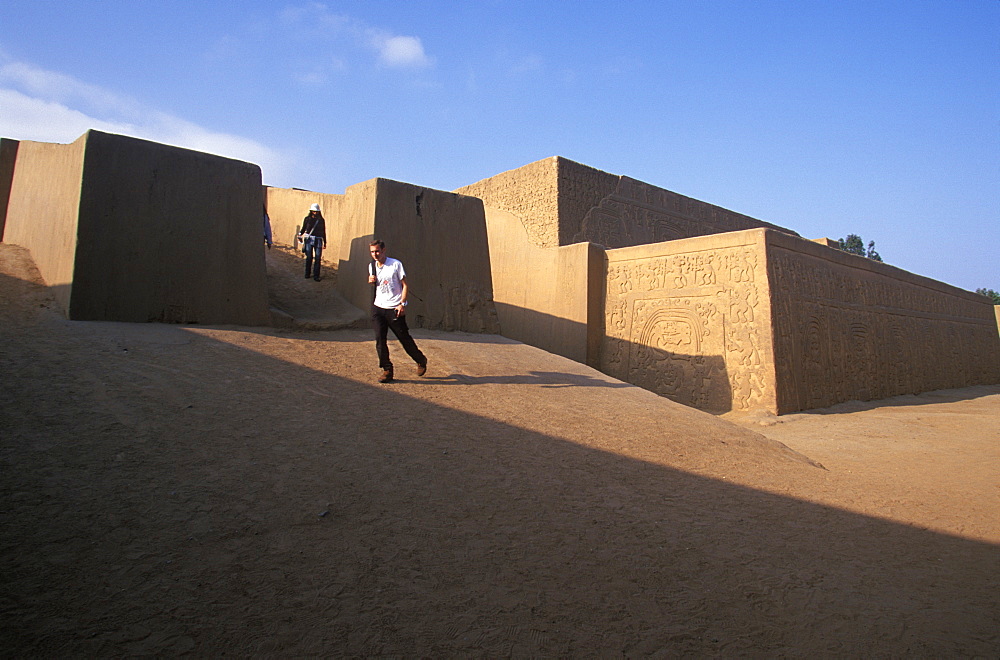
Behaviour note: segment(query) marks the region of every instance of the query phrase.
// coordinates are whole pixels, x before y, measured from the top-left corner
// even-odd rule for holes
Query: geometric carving
[[[644,257],[618,259],[619,251],[608,250],[607,282],[605,292],[605,339],[600,361],[602,371],[685,404],[712,411],[724,411],[735,408],[774,407],[766,402],[773,388],[764,371],[768,362],[755,320],[768,317],[759,313],[762,298],[756,281],[766,279],[756,271],[759,262],[753,245],[738,245],[676,253],[675,243],[659,243],[666,255],[648,246]]]
[[[660,308],[645,320],[645,326],[640,330],[639,337],[640,343],[643,347],[674,352],[685,352],[691,354],[700,354],[703,335],[707,333],[697,315],[687,308],[672,308],[666,309]]]
[[[896,277],[847,265],[837,252],[815,254],[816,247],[771,245],[767,251],[776,331],[774,337],[779,413],[824,407],[848,400],[869,400],[938,389],[995,383],[1000,375],[995,341],[988,337],[989,325],[983,317],[982,306],[943,285],[911,276]],[[772,242],[783,244],[786,240],[772,236]]]
[[[840,402],[1000,381],[1000,362],[995,313],[963,291],[795,237],[794,232],[623,176],[618,176],[554,157],[488,179],[458,191],[519,216],[532,244],[547,247],[587,241],[604,246],[607,265],[603,304],[603,336],[597,354],[597,366],[606,373],[684,403],[711,410],[764,408],[779,413],[829,406]]]

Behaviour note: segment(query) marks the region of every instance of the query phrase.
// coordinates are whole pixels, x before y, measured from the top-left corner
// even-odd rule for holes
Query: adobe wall
[[[70,145],[20,142],[14,173],[5,239],[28,248],[42,276],[69,318],[78,320],[153,321],[204,323],[266,324],[269,320],[261,231],[262,200],[259,169],[256,165],[126,137],[90,131]]]
[[[941,389],[1000,383],[1000,340],[993,306],[972,293],[871,260],[770,231],[767,235],[768,267],[773,300],[776,367],[779,394],[777,413],[824,407],[848,400],[871,400]]]
[[[771,315],[763,229],[755,229],[607,251],[603,314],[604,334],[599,363],[602,372],[639,386],[683,404],[714,412],[757,409],[774,410],[776,403],[776,388],[771,340]]]
[[[0,243],[3,239],[15,163],[19,142],[6,138],[0,138]]]
[[[363,310],[369,310],[372,298],[372,291],[366,283],[368,267],[371,261],[369,249],[369,244],[375,235],[376,204],[380,179],[373,179],[347,187],[341,208],[340,221],[340,255],[338,259],[338,289],[353,304]]]
[[[151,321],[212,324],[260,325],[270,323],[262,233],[262,192],[260,167],[249,163],[132,138],[93,131],[88,132],[79,216],[78,244],[69,317],[80,320]]]
[[[559,224],[558,157],[551,157],[494,176],[456,190],[456,193],[480,198],[486,206],[510,212],[520,218],[531,243],[540,247],[555,247],[559,245]]]
[[[264,186],[265,204],[271,223],[274,244],[286,247],[295,247],[295,237],[309,211],[310,206],[314,203],[318,203],[326,223],[327,233],[327,247],[323,255],[323,261],[336,264],[340,255],[342,230],[341,209],[345,196],[294,189],[284,189]]]
[[[755,228],[769,228],[795,235],[793,231],[709,204],[627,177],[612,174],[560,157],[554,156],[458,189],[459,193],[481,197],[486,205],[510,212],[520,217],[532,242],[539,247],[552,247],[586,241],[597,243],[610,249]]]
[[[70,144],[57,144],[26,141],[19,141],[10,189],[3,242],[19,245],[29,250],[42,278],[50,288],[56,301],[65,314],[69,314],[76,255],[77,230],[87,133]]]
[[[347,188],[342,210],[343,234],[338,289],[354,306],[369,310],[373,293],[367,282],[370,260],[369,243],[375,237],[385,242],[388,256],[401,260],[406,270],[410,294],[407,315],[409,326],[434,329],[495,333],[499,330],[493,299],[489,252],[483,203],[478,199],[384,179],[376,179]]]
[[[493,292],[501,333],[505,336],[571,359],[597,367],[601,325],[593,315],[599,312],[604,279],[604,257],[602,248],[588,243],[552,248],[539,248],[529,239],[524,225],[515,214],[486,206],[486,217],[493,282]]]

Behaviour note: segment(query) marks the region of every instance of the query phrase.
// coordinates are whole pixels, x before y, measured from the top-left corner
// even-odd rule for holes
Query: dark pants
[[[307,279],[311,275],[315,278],[320,278],[320,272],[321,258],[323,250],[323,243],[322,239],[313,237],[307,237],[304,245],[305,261],[305,276]]]
[[[376,350],[378,355],[380,368],[384,370],[392,369],[387,342],[388,329],[391,329],[408,355],[418,364],[426,364],[426,359],[424,355],[419,349],[409,332],[405,316],[397,318],[395,309],[385,309],[372,305],[372,318],[375,334]]]

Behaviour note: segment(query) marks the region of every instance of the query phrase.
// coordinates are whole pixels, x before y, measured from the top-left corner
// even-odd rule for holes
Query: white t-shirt
[[[375,300],[374,301],[375,306],[385,309],[390,309],[394,308],[402,303],[402,280],[406,275],[402,263],[395,259],[387,257],[383,266],[374,261],[372,267],[377,280]]]

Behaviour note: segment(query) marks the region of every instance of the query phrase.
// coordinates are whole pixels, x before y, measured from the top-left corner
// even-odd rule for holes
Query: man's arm
[[[405,277],[401,277],[400,281],[402,288],[401,300],[402,300],[401,304],[396,307],[397,316],[405,316],[405,306],[407,305],[408,291],[408,286]]]

